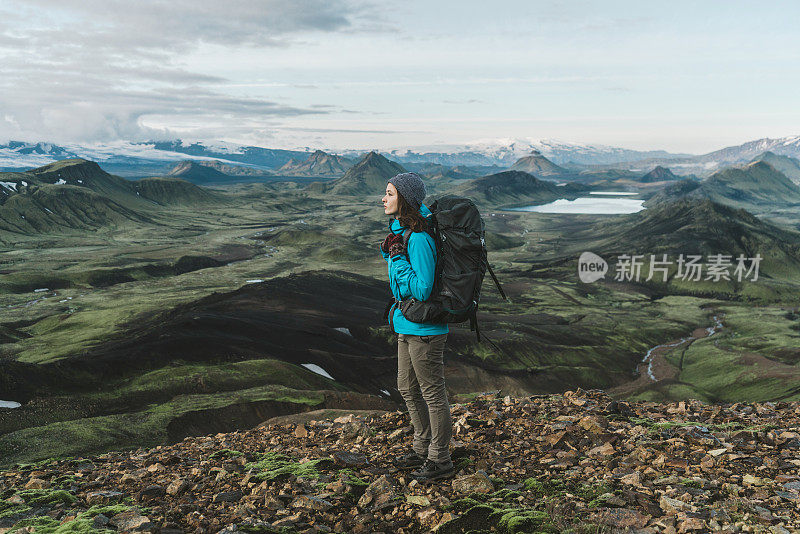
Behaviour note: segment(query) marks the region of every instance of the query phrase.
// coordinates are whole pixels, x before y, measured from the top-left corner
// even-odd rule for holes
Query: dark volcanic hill
[[[230,182],[230,176],[210,166],[202,165],[190,160],[185,160],[173,167],[166,175],[172,177],[177,177],[195,184],[220,183]]]
[[[519,171],[529,173],[538,176],[552,176],[557,177],[561,175],[571,174],[567,170],[557,165],[549,160],[538,151],[534,150],[530,155],[519,159],[508,169],[512,171]]]
[[[369,152],[340,178],[324,184],[315,183],[308,186],[313,190],[319,190],[337,194],[354,195],[384,195],[386,184],[390,178],[399,173],[407,172],[405,168],[396,162],[387,159],[376,152]]]
[[[277,174],[291,176],[304,176],[337,177],[342,176],[345,172],[353,166],[353,162],[346,158],[325,152],[320,150],[317,150],[304,161],[297,161],[293,159],[288,162],[276,171]]]
[[[660,166],[656,166],[655,168],[640,178],[639,182],[646,183],[680,180],[680,177],[675,175],[667,168]]]
[[[525,172],[510,170],[475,179],[464,183],[454,189],[454,193],[469,197],[478,202],[498,204],[517,202],[548,202],[563,196],[563,190],[551,182],[541,180],[530,174]]]

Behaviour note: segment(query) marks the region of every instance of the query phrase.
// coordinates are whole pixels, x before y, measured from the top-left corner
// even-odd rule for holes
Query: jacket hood
[[[389,221],[389,228],[392,233],[399,234],[403,233],[406,228],[405,226],[402,226],[398,219],[392,218]],[[433,214],[425,204],[421,204],[418,212],[425,218],[427,219]]]

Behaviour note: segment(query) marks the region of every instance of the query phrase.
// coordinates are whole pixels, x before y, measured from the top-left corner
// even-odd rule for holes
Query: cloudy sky
[[[260,0],[177,0],[155,2],[119,0],[0,0],[0,140],[71,142],[160,139],[215,139],[280,148],[391,148],[517,137],[700,153],[754,139],[800,134],[800,34],[797,30],[800,8],[798,2],[702,1],[472,1]]]

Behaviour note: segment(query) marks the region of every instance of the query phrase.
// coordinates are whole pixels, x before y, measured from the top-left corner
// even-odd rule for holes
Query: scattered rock
[[[456,492],[464,494],[479,493],[490,493],[494,491],[494,485],[492,481],[485,472],[481,471],[476,471],[478,472],[468,475],[461,476],[452,481],[452,487]]]
[[[382,475],[368,486],[358,502],[359,508],[375,511],[395,506],[396,502],[399,498],[395,491],[396,482],[387,475]]]

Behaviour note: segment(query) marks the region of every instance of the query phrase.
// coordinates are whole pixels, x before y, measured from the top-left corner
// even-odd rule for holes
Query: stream
[[[652,366],[653,362],[653,355],[656,350],[663,348],[670,348],[675,347],[687,342],[691,342],[698,339],[712,336],[723,327],[721,320],[717,314],[712,317],[714,325],[705,328],[706,335],[702,336],[695,336],[691,335],[674,342],[658,345],[649,349],[643,358],[641,362],[637,367],[637,372],[642,364],[647,364],[647,374],[651,381],[656,382],[658,381],[653,372]]]

